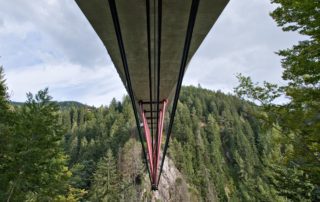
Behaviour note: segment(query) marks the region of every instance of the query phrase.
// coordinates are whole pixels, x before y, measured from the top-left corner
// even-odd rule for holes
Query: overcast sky
[[[73,0],[34,0],[30,1],[20,0],[0,0],[0,64],[4,67],[11,100],[18,101],[24,101],[26,92],[36,92],[40,89],[47,87],[56,101],[73,100],[96,106],[107,105],[113,97],[121,99],[126,93],[118,75],[102,43],[76,4]],[[203,87],[215,90],[219,89],[224,92],[232,92],[237,83],[236,74],[240,73],[251,76],[255,82],[266,80],[282,84],[281,75],[280,58],[274,53],[279,50],[287,48],[298,42],[302,38],[294,33],[284,33],[275,23],[269,15],[276,5],[271,5],[269,0],[231,0],[191,61],[184,79],[184,85],[195,85],[199,84]]]

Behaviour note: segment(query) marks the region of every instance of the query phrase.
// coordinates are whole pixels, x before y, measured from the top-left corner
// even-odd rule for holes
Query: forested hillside
[[[283,145],[283,136],[277,130],[264,128],[255,115],[260,108],[234,96],[195,87],[183,87],[179,102],[169,152],[161,182],[159,192],[151,192],[148,178],[141,152],[141,146],[138,140],[129,98],[125,97],[121,102],[114,100],[108,106],[92,107],[75,102],[54,103],[46,88],[35,95],[28,93],[26,103],[10,103],[1,67],[0,71],[0,136],[1,140],[0,167],[0,201],[140,201],[144,200],[197,201],[310,201],[314,187],[305,174],[286,165],[286,153],[290,152],[290,143]]]
[[[193,199],[210,201],[216,199],[223,201],[231,200],[260,201],[267,200],[271,201],[277,198],[276,192],[270,184],[265,165],[272,154],[278,152],[276,146],[272,149],[270,143],[275,135],[271,131],[267,132],[262,131],[259,122],[250,114],[256,110],[253,105],[240,100],[236,97],[195,87],[185,87],[182,92],[175,122],[169,154],[178,169],[189,184],[189,191]],[[142,162],[138,163],[133,160],[123,163],[123,158],[130,158],[131,153],[127,151],[137,143],[130,103],[127,97],[122,103],[113,100],[108,108],[91,109],[84,107],[72,107],[62,111],[63,122],[68,131],[65,137],[65,150],[70,157],[69,166],[73,173],[70,181],[73,186],[82,189],[89,190],[88,195],[104,196],[103,187],[103,176],[107,174],[108,167],[112,168],[113,177],[110,181],[112,188],[110,192],[115,196],[121,196],[121,192],[130,193],[136,196],[139,189],[140,183],[136,183],[137,178],[141,180],[146,173]],[[140,146],[135,149],[140,153]],[[95,176],[99,173],[99,177]]]
[[[263,123],[254,117],[259,110],[254,104],[243,101],[234,96],[195,87],[184,87],[180,99],[174,125],[171,145],[169,151],[169,158],[173,160],[175,166],[182,174],[171,187],[170,200],[198,201],[311,201],[311,193],[314,188],[307,176],[300,171],[291,168],[286,165],[287,158],[285,154],[290,152],[290,143],[283,145],[284,138],[277,130],[263,127]],[[103,198],[107,200],[140,201],[144,198],[152,199],[152,195],[142,157],[140,144],[138,141],[129,99],[126,96],[122,102],[113,100],[108,107],[92,108],[76,105],[65,108],[60,111],[64,128],[68,131],[64,137],[64,148],[69,157],[68,165],[73,174],[69,181],[73,187],[87,191],[83,198],[96,201]],[[187,190],[188,194],[183,192]]]
[[[28,93],[26,103],[10,103],[1,67],[0,71],[0,137],[1,143],[0,162],[0,201],[139,201],[143,200],[194,201],[307,201],[316,200],[317,188],[305,173],[290,164],[291,143],[276,129],[264,126],[263,120],[255,118],[261,112],[259,107],[234,96],[195,87],[184,87],[180,97],[167,160],[158,193],[151,192],[149,181],[141,153],[141,146],[138,140],[129,98],[125,97],[121,102],[114,99],[108,106],[92,107],[75,102],[67,102],[57,103],[52,101],[47,89],[40,91],[35,95]]]
[[[191,86],[182,88],[172,133],[168,156],[164,164],[164,169],[158,192],[152,192],[143,157],[130,101],[128,97],[124,97],[122,101],[113,100],[108,106],[92,107],[76,102],[54,102],[47,89],[41,90],[35,95],[28,93],[25,103],[10,101],[2,67],[0,69],[0,201],[57,201],[62,202],[85,201],[208,201],[261,201],[265,202],[284,201],[320,201],[320,71],[320,29],[319,0],[271,0],[276,6],[271,16],[284,31],[292,31],[304,36],[304,40],[289,48],[276,53],[282,58],[283,78],[285,82],[281,85],[265,82],[261,84],[253,82],[250,77],[238,74],[239,86],[235,88],[235,96]],[[287,102],[278,104],[277,100],[285,97]],[[252,102],[244,101],[249,98]]]

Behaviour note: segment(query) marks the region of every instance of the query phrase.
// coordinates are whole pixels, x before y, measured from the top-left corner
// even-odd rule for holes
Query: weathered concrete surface
[[[148,46],[147,39],[146,0],[116,0],[116,5],[129,68],[135,99],[138,103],[139,100],[150,101],[149,88]],[[192,0],[163,0],[162,9],[161,55],[160,78],[160,100],[168,98],[170,102],[175,91],[181,61]],[[101,39],[105,46],[125,86],[126,86],[125,76],[111,15],[109,5],[107,0],[75,0]],[[200,0],[199,6],[193,33],[188,59],[188,63],[227,4],[229,0]],[[152,88],[153,100],[156,100],[157,56],[157,1],[150,1],[150,12],[151,16],[150,23],[151,46]],[[156,2],[156,7],[153,3]]]

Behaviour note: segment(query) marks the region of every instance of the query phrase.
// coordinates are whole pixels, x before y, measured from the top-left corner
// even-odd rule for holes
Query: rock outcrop
[[[166,157],[163,168],[163,170],[160,181],[159,185],[159,189],[156,191],[151,191],[150,182],[149,183],[149,178],[147,175],[145,178],[145,184],[146,186],[143,191],[142,196],[149,196],[142,199],[145,201],[153,201],[151,202],[159,201],[163,201],[167,202],[172,201],[182,201],[186,202],[191,201],[190,199],[190,195],[188,191],[188,185],[182,175],[179,171],[175,166],[172,160],[168,157]]]

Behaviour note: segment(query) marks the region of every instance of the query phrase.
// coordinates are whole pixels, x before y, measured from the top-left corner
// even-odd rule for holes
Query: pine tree
[[[283,196],[293,201],[311,201],[312,195],[312,190],[314,189],[314,185],[310,182],[310,180],[307,175],[304,174],[304,172],[295,168],[290,168],[282,166],[276,165],[271,165],[270,169],[270,173],[268,173],[268,175],[270,179],[271,184],[275,187],[275,190],[277,190],[278,195]]]
[[[117,169],[116,162],[113,155],[111,150],[109,148],[106,154],[98,163],[96,171],[94,175],[94,178],[91,190],[91,195],[90,199],[93,201],[118,201],[119,199],[119,175]]]
[[[0,66],[0,118],[2,123],[5,119],[6,110],[8,110],[8,100],[7,87],[5,83],[6,79],[5,81],[4,75],[4,71],[2,66]]]
[[[0,143],[1,141],[0,148],[0,201],[5,201],[8,197],[12,195],[12,187],[10,190],[9,186],[11,180],[15,173],[7,172],[9,171],[14,160],[13,156],[12,147],[14,127],[15,123],[14,122],[15,118],[14,117],[14,113],[10,110],[7,92],[7,87],[5,83],[4,74],[2,66],[0,66]]]
[[[66,181],[70,174],[67,169],[66,164],[66,157],[63,152],[61,143],[63,132],[62,127],[59,122],[58,107],[56,103],[52,102],[47,89],[41,91],[34,97],[29,92],[27,102],[21,108],[15,111],[14,129],[8,140],[8,148],[4,155],[11,160],[5,165],[5,169],[2,173],[5,175],[4,180],[6,188],[5,200],[10,201],[34,200],[43,201],[53,200],[61,195],[65,195],[67,186]]]

